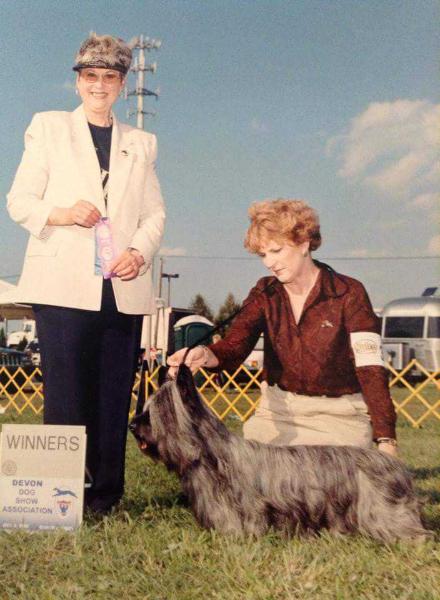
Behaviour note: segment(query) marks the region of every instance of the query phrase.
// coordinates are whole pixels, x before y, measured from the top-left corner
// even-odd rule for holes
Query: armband
[[[381,339],[380,335],[373,332],[355,332],[350,334],[350,341],[354,356],[356,367],[369,366],[377,365],[378,366],[384,366],[381,349]]]

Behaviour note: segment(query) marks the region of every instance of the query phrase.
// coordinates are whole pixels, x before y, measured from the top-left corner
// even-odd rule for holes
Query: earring
[[[78,95],[79,94],[78,89],[79,88],[75,88],[75,94]]]

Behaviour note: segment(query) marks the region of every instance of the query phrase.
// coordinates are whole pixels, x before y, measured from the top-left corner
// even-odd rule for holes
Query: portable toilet
[[[174,325],[174,335],[175,349],[176,351],[182,348],[198,344],[199,340],[202,343],[207,344],[212,342],[211,337],[207,335],[214,329],[214,324],[208,319],[202,316],[193,314],[184,317],[178,320]]]

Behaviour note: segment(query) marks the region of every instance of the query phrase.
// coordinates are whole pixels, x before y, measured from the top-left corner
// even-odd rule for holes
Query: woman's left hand
[[[136,249],[127,249],[112,263],[111,268],[112,273],[119,277],[124,281],[132,280],[138,276],[140,268],[145,263],[143,256]]]
[[[396,445],[389,443],[385,442],[383,442],[379,444],[378,445],[379,452],[380,451],[390,455],[394,457],[398,457],[398,450]]]

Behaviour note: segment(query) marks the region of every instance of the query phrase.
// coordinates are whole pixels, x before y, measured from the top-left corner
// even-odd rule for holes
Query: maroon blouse
[[[350,341],[350,332],[370,332],[379,333],[379,321],[372,308],[367,292],[360,282],[347,276],[336,273],[328,267],[316,262],[321,271],[306,301],[298,325],[295,320],[289,298],[283,285],[274,277],[266,277],[259,280],[243,304],[243,309],[234,320],[225,338],[209,346],[220,362],[218,369],[233,372],[246,358],[254,347],[261,333],[264,333],[264,364],[262,377],[270,385],[277,384],[281,389],[300,394],[317,396],[338,397],[342,395],[362,392],[368,407],[373,429],[373,437],[395,437],[395,425],[396,417],[389,391],[387,371],[383,366],[375,365],[356,367]]]

